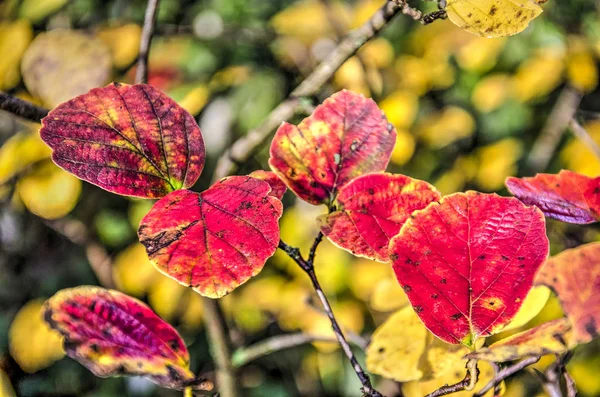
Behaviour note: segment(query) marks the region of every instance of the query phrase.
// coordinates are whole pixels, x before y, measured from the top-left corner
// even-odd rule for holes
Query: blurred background
[[[600,3],[590,0],[548,1],[544,13],[524,32],[511,38],[485,39],[466,33],[445,20],[423,27],[401,14],[382,33],[346,62],[312,102],[313,106],[343,87],[374,98],[399,131],[389,170],[432,182],[443,194],[469,189],[506,195],[504,177],[568,169],[592,176],[600,176],[600,159],[565,127],[559,116],[570,110],[600,145],[600,92],[598,88],[598,64],[600,57]],[[200,297],[154,270],[136,236],[137,225],[153,203],[116,196],[68,175],[49,160],[50,151],[38,137],[39,126],[0,111],[0,396],[169,396],[181,394],[160,389],[140,378],[99,379],[63,354],[60,340],[40,320],[41,303],[60,289],[84,284],[109,285],[148,302],[157,313],[179,329],[190,349],[193,371],[210,375],[213,369],[204,332]],[[233,141],[261,123],[269,113],[332,49],[345,33],[365,22],[383,4],[383,0],[162,0],[151,50],[149,83],[166,92],[198,119],[208,151],[207,166],[195,190],[206,189],[217,159]],[[146,0],[4,0],[0,5],[0,90],[50,109],[65,100],[112,81],[132,82]],[[332,337],[328,320],[315,306],[307,276],[278,252],[259,275],[222,300],[236,345],[244,346],[274,335],[300,331]],[[357,259],[324,241],[319,251],[316,270],[342,324],[353,333],[367,337],[393,312],[408,304],[388,265]],[[336,344],[315,342],[255,360],[241,369],[240,378],[247,396],[356,396],[360,385]],[[299,202],[289,193],[283,198],[287,209],[281,221],[283,240],[306,250],[318,231],[314,219],[326,209]],[[598,341],[578,349],[569,367],[582,396],[600,396],[600,346]],[[600,238],[600,227],[570,225],[548,220],[552,253]],[[524,373],[508,382],[505,396],[518,397],[543,395],[534,377]],[[560,304],[551,296],[539,314],[520,330],[561,316]],[[268,144],[239,173],[268,168]],[[379,389],[391,396],[399,392],[396,383],[381,380]],[[412,1],[420,10],[436,10],[435,3]],[[543,369],[552,360],[544,358],[535,368]],[[294,122],[308,115],[299,113]]]

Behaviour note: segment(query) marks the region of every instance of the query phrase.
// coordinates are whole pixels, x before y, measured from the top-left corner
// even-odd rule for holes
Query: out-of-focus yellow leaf
[[[592,177],[600,176],[600,161],[585,143],[576,138],[572,138],[562,151],[560,155],[560,159],[567,169]],[[589,134],[596,143],[600,145],[600,121],[594,120],[585,124],[584,127]]]
[[[202,298],[199,294],[195,293],[189,293],[186,307],[181,316],[181,322],[185,327],[189,329],[194,330],[201,328],[203,324],[203,318],[204,314]]]
[[[374,286],[370,299],[370,305],[372,309],[381,312],[388,312],[399,309],[409,304],[408,298],[400,285],[393,275],[392,277],[381,280]]]
[[[502,331],[507,331],[522,327],[529,322],[540,313],[545,306],[551,293],[550,289],[541,285],[540,286],[536,286],[530,290],[521,307],[513,319]]]
[[[23,79],[28,90],[34,95],[40,98],[47,107],[52,108],[78,95],[86,93],[92,88],[102,86],[109,82],[111,77],[112,65],[110,51],[102,41],[98,39],[77,31],[57,29],[39,34],[27,49],[23,57],[21,68]]]
[[[309,287],[296,281],[286,283],[282,288],[280,298],[280,312],[277,319],[280,327],[285,330],[290,331],[297,330],[301,328],[305,319],[315,313],[314,310],[307,304],[307,300],[311,297]]]
[[[435,187],[444,195],[462,191],[466,183],[470,181],[476,176],[478,169],[478,160],[473,156],[461,156],[456,160],[452,169],[443,174],[438,180],[434,182]]]
[[[364,326],[364,320],[362,308],[359,304],[353,301],[340,301],[332,303],[332,309],[342,329],[351,331],[355,333],[360,333]],[[313,309],[311,315],[307,315],[305,319],[305,324],[303,327],[304,332],[313,335],[321,336],[335,339],[335,335],[332,329],[330,320],[325,314]],[[313,344],[320,352],[329,352],[337,350],[340,344],[333,342],[314,342]]]
[[[68,0],[24,0],[21,5],[19,12],[19,16],[22,18],[28,19],[34,22],[38,22],[55,12],[67,4]]]
[[[135,243],[117,255],[113,264],[113,273],[115,281],[119,290],[129,295],[140,298],[144,296],[153,282],[159,278],[160,274],[154,267],[148,258],[145,248],[140,243]]]
[[[520,65],[513,79],[513,90],[518,100],[525,102],[544,97],[560,85],[563,79],[564,61],[564,55],[562,50],[547,48],[540,51],[531,58],[521,64]]]
[[[526,29],[531,21],[541,14],[543,10],[539,5],[547,0],[448,0],[447,5],[447,14],[451,22],[473,34],[485,37],[497,37],[514,35]]]
[[[348,286],[349,272],[349,264],[351,257],[347,252],[336,247],[327,240],[322,242],[319,248],[319,253],[315,259],[315,271],[326,294],[334,294],[342,291]],[[308,285],[309,281],[304,274],[301,280]]]
[[[351,25],[353,29],[357,28],[361,26],[366,22],[385,4],[385,0],[360,0],[354,8],[354,10]]]
[[[60,218],[68,214],[75,206],[78,201],[81,191],[81,181],[77,178],[56,166],[52,162],[48,162],[39,165],[26,175],[20,178],[16,187],[16,191],[28,210],[41,217],[47,219],[55,219]]]
[[[20,77],[20,72],[19,68],[21,59],[27,47],[33,39],[33,31],[29,22],[25,20],[19,20],[14,22],[0,22],[0,90],[6,91],[13,88],[19,83]]]
[[[468,357],[497,362],[513,361],[528,356],[539,356],[549,354],[560,354],[572,348],[576,345],[568,319],[560,318],[514,335],[493,344],[487,348],[483,348],[469,355]]]
[[[417,95],[410,91],[406,90],[399,90],[392,93],[380,103],[380,108],[385,114],[389,122],[393,124],[398,129],[405,129],[410,127],[413,123],[417,115],[419,104],[419,99]]]
[[[208,100],[210,93],[206,85],[200,84],[189,91],[182,99],[178,101],[179,105],[181,106],[192,115],[196,115],[199,114],[206,104]]]
[[[505,74],[498,73],[484,77],[478,82],[473,91],[472,96],[473,105],[480,111],[485,113],[493,111],[502,106],[511,95],[511,78]]]
[[[429,334],[424,356],[421,358],[419,366],[424,375],[419,381],[424,382],[445,376],[450,371],[456,367],[457,363],[462,363],[464,367],[465,360],[462,358],[471,351],[465,345],[451,345]],[[482,345],[484,341],[482,339],[479,343]]]
[[[275,15],[271,21],[271,25],[278,34],[282,35],[293,36],[308,45],[312,43],[317,39],[326,36],[331,36],[335,33],[332,26],[326,6],[323,2],[316,0],[303,0],[294,4]],[[337,18],[337,23],[343,26],[348,26],[350,19],[350,12],[343,2],[335,2],[332,6],[331,14]]]
[[[62,337],[54,331],[43,321],[42,314],[43,300],[36,299],[29,302],[22,307],[14,318],[9,330],[9,344],[10,354],[24,371],[30,373],[36,372],[51,365],[53,363],[64,356],[64,352],[62,348]]]
[[[479,160],[479,166],[477,170],[476,181],[483,191],[494,191],[503,187],[506,177],[515,174],[517,170],[516,163],[521,156],[523,151],[521,142],[514,138],[507,138],[487,146],[482,147],[477,150],[477,156]]]
[[[424,375],[419,366],[420,359],[425,350],[427,335],[427,329],[409,305],[394,314],[379,327],[373,333],[371,342],[367,350],[366,364],[368,371],[401,382],[406,382],[419,379]]]
[[[359,54],[365,65],[369,67],[382,69],[391,66],[394,60],[394,49],[390,42],[384,38],[375,38],[375,39],[367,43],[359,50]]]
[[[136,59],[138,55],[141,35],[141,27],[136,24],[127,24],[122,26],[110,27],[104,27],[97,32],[97,36],[108,48],[112,56],[112,60],[115,67],[120,69],[131,65]]]
[[[566,69],[568,80],[574,87],[583,93],[587,93],[593,91],[598,85],[598,69],[592,51],[587,44],[584,38],[572,35],[569,39],[569,50],[566,59],[567,64]]]
[[[36,162],[50,157],[51,153],[51,149],[46,145],[42,141],[37,133],[24,131],[16,134],[9,138],[0,149],[0,183],[5,181],[24,169],[29,165]]]
[[[448,145],[458,140],[471,136],[475,130],[475,121],[468,111],[456,106],[447,106],[439,112],[435,112],[429,115],[420,122],[417,128],[418,134],[428,145],[434,148],[440,148]]]
[[[397,133],[396,142],[391,155],[391,160],[394,164],[401,165],[407,164],[413,156],[415,149],[416,144],[414,136],[406,130],[401,129],[397,129]]]
[[[371,95],[370,89],[367,80],[367,74],[362,64],[358,58],[354,56],[347,61],[338,69],[334,75],[334,84],[341,89],[347,89],[364,95],[368,97]]]
[[[455,73],[453,68],[450,64],[447,59],[438,56],[434,57],[423,58],[411,55],[402,55],[397,58],[395,65],[395,71],[400,81],[399,87],[412,91],[420,97],[432,89],[443,89],[447,88],[453,84],[455,80]]]
[[[581,395],[590,396],[596,396],[600,395],[600,378],[598,375],[600,372],[600,360],[597,354],[584,359],[580,358],[576,360],[572,360],[567,367],[569,373],[573,378],[578,390]]]
[[[218,91],[229,87],[238,86],[242,84],[250,78],[252,70],[248,66],[240,65],[236,65],[234,66],[230,66],[218,71],[213,75],[209,84],[209,89]]]
[[[0,397],[16,397],[16,395],[13,388],[9,378],[7,374],[4,371],[0,370]]]
[[[184,299],[184,295],[187,291],[186,287],[178,283],[174,280],[161,274],[160,273],[158,278],[152,285],[148,291],[148,301],[156,313],[161,317],[167,321],[172,321],[175,317],[177,315],[181,313],[182,303]]]
[[[349,286],[354,295],[363,301],[367,301],[371,295],[375,286],[380,280],[387,279],[394,277],[393,272],[389,264],[374,261],[367,259],[361,258],[353,261],[350,272],[350,274],[353,276],[349,278]]]
[[[482,73],[488,71],[496,65],[498,58],[506,43],[506,39],[500,38],[496,39],[474,38],[459,48],[456,54],[456,58],[457,62],[462,69],[473,72]]]

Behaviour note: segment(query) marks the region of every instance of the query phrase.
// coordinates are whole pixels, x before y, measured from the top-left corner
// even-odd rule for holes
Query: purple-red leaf
[[[374,101],[352,92],[344,90],[333,95],[316,108],[313,114],[304,120],[297,126],[285,123],[278,129],[271,146],[269,163],[271,167],[294,193],[304,200],[313,204],[330,203],[336,196],[339,188],[354,178],[364,174],[384,171],[389,161],[396,138],[396,132]]]
[[[440,195],[435,188],[426,182],[418,180],[402,175],[396,175],[385,173],[375,173],[359,177],[351,181],[340,189],[335,203],[336,211],[318,218],[323,233],[336,245],[351,252],[355,255],[377,260],[383,262],[389,261],[389,253],[388,248],[390,240],[395,236],[413,211],[425,208],[429,203],[440,199]]]
[[[286,185],[283,182],[274,172],[261,170],[257,170],[247,175],[249,176],[266,182],[270,185],[271,189],[270,195],[277,198],[281,200],[287,189]]]
[[[149,257],[158,270],[186,286],[190,286],[202,295],[213,298],[222,297],[261,271],[266,260],[274,254],[279,242],[279,230],[278,221],[282,214],[282,204],[278,199],[270,195],[271,189],[268,183],[251,177],[235,176],[223,179],[200,194],[184,190],[176,191],[158,201],[142,221],[138,232],[141,243],[146,247]]]
[[[79,362],[99,377],[127,375],[138,375],[145,376],[161,386],[174,389],[181,389],[190,386],[200,389],[210,389],[210,385],[197,379],[189,369],[189,354],[182,339],[175,329],[156,315],[151,309],[141,302],[122,293],[97,287],[82,286],[76,288],[61,290],[46,302],[44,308],[44,317],[51,327],[64,335],[64,347],[67,355]]]
[[[511,193],[525,204],[538,206],[546,216],[566,222],[578,224],[585,224],[600,221],[600,178],[592,178],[570,171],[564,170],[557,174],[538,174],[534,177],[519,178],[509,177],[506,181],[506,185]]]
[[[53,150],[52,158],[56,164],[80,178],[116,194],[148,198],[162,197],[174,190],[191,187],[199,177],[203,168],[205,157],[204,145],[200,130],[192,116],[175,102],[157,89],[145,84],[129,85],[115,83],[103,88],[96,88],[87,93],[62,104],[50,112],[42,122],[41,137]]]
[[[514,317],[532,286],[535,274],[548,255],[548,240],[545,233],[545,221],[542,213],[535,207],[528,207],[513,198],[505,198],[492,194],[482,194],[471,191],[451,195],[429,205],[426,209],[415,212],[390,244],[390,255],[396,275],[416,312],[430,331],[448,343],[461,343],[472,347],[477,337],[491,335],[499,331]]]

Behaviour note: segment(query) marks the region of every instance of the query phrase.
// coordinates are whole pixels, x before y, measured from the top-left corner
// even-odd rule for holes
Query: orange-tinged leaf
[[[559,354],[564,352],[575,346],[570,323],[566,318],[561,318],[540,325],[497,342],[493,344],[489,347],[480,349],[468,355],[469,358],[473,358],[495,362],[501,362],[517,360],[524,357],[531,356],[540,356],[550,354]]]
[[[207,385],[198,380],[189,369],[189,354],[183,340],[174,328],[160,318],[148,307],[136,299],[116,291],[90,286],[84,286],[60,291],[45,303],[44,317],[51,327],[60,332],[64,337],[64,347],[67,355],[81,363],[97,376],[104,377],[119,375],[141,375],[164,387],[178,389],[190,386],[203,388]]]
[[[439,199],[440,195],[435,188],[426,182],[418,180],[402,175],[397,175],[385,173],[373,173],[356,178],[341,188],[335,202],[336,211],[318,218],[323,233],[336,245],[356,255],[383,262],[389,262],[388,246],[391,238],[395,236],[413,211],[423,209],[430,203]]]
[[[538,174],[534,177],[519,178],[511,177],[506,180],[506,185],[511,193],[526,204],[538,206],[546,216],[566,222],[578,224],[585,224],[600,221],[600,178],[592,178],[571,171],[563,170],[557,174]]]
[[[138,232],[141,243],[145,246],[151,260],[158,270],[184,285],[189,286],[202,295],[213,298],[222,297],[261,271],[265,262],[275,251],[279,242],[279,230],[278,221],[282,214],[282,203],[270,195],[271,189],[268,183],[251,177],[235,176],[223,179],[200,194],[184,190],[175,191],[157,202],[142,221]]]
[[[286,185],[283,182],[274,172],[261,170],[257,170],[247,175],[249,176],[267,182],[271,187],[271,192],[268,194],[277,198],[281,200],[287,189]]]
[[[543,266],[536,279],[536,283],[547,285],[555,291],[567,316],[573,325],[573,332],[578,343],[587,343],[599,335],[600,329],[600,243],[591,243],[564,251],[550,258]]]
[[[192,116],[159,90],[148,85],[128,85],[115,83],[106,87],[93,89],[88,93],[61,104],[42,120],[41,138],[53,149],[52,158],[56,164],[80,178],[117,194],[148,198],[161,197],[176,189],[192,187],[200,175],[205,161],[205,150],[201,132]]]
[[[548,240],[545,233],[545,221],[542,213],[535,207],[528,207],[515,199],[470,191],[450,195],[413,214],[390,244],[390,255],[396,275],[415,310],[430,331],[448,343],[461,343],[472,347],[477,338],[497,333],[514,317],[532,286],[535,274],[548,255]]]
[[[312,115],[304,120],[297,126],[285,123],[278,129],[271,146],[269,163],[271,167],[294,193],[304,200],[313,204],[330,203],[336,196],[339,188],[351,180],[364,174],[384,171],[389,161],[396,137],[395,129],[387,120],[374,101],[352,92],[344,90],[333,95],[316,108]]]

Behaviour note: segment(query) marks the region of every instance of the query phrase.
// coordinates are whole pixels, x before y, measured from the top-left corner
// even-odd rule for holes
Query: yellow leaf
[[[574,138],[565,146],[560,155],[560,159],[567,169],[592,177],[600,176],[600,161],[589,147],[579,139]],[[584,127],[596,143],[600,145],[600,121],[595,120],[585,124]]]
[[[382,69],[391,66],[394,59],[394,48],[388,40],[384,38],[375,38],[360,48],[359,53],[364,64],[370,67]]]
[[[497,37],[513,35],[518,33],[526,29],[530,21],[540,15],[543,11],[539,5],[547,0],[448,0],[447,5],[447,11],[450,21],[469,32],[480,36],[489,37]]]
[[[29,132],[22,131],[9,138],[0,149],[0,183],[5,181],[21,171],[31,164],[50,157],[51,153],[51,149],[41,141],[38,133],[33,131]],[[34,129],[38,129],[40,125],[36,124]]]
[[[148,292],[148,301],[156,313],[161,317],[167,321],[171,321],[180,313],[182,308],[181,305],[184,299],[184,295],[187,291],[187,288],[166,276],[159,274],[158,279],[153,283]]]
[[[429,115],[420,122],[417,128],[419,136],[430,146],[434,148],[441,148],[461,139],[471,136],[475,130],[475,121],[471,115],[465,110],[456,106],[447,106],[439,112],[433,113]]]
[[[551,292],[549,288],[539,285],[541,286],[536,286],[530,290],[521,307],[511,322],[506,327],[502,329],[503,332],[519,328],[530,322],[535,317],[540,313],[545,306],[550,296]]]
[[[566,59],[567,65],[566,69],[568,78],[573,87],[584,93],[588,93],[594,90],[598,85],[598,69],[591,50],[586,43],[584,38],[573,36],[569,38],[569,50]]]
[[[506,338],[493,344],[487,348],[483,348],[469,355],[468,357],[497,362],[513,361],[528,356],[539,356],[549,354],[557,354],[562,353],[572,348],[576,345],[572,332],[571,325],[567,318],[560,318]]]
[[[372,309],[381,312],[387,312],[399,309],[405,306],[409,303],[407,296],[394,276],[384,279],[378,282],[373,289],[370,300],[370,305]]]
[[[16,397],[16,395],[12,386],[10,380],[8,376],[4,371],[0,370],[0,397]]]
[[[189,330],[196,330],[202,327],[203,323],[204,310],[203,309],[203,298],[199,294],[193,293],[189,293],[186,307],[181,316],[181,323]]]
[[[479,160],[479,165],[475,179],[482,190],[489,191],[494,191],[503,188],[506,177],[516,174],[516,163],[521,156],[523,151],[521,142],[514,138],[507,138],[486,146],[482,147],[477,150],[477,156]]]
[[[394,314],[379,327],[373,333],[371,342],[367,350],[366,364],[368,371],[401,382],[406,382],[419,379],[424,375],[419,366],[420,359],[425,350],[427,335],[427,329],[409,305]]]
[[[183,107],[187,111],[191,114],[195,115],[199,114],[206,104],[208,100],[210,93],[208,89],[205,85],[199,84],[188,92],[184,97],[184,98],[178,101],[179,105]]]
[[[396,142],[391,155],[391,161],[397,165],[403,165],[407,163],[413,156],[415,149],[416,144],[414,136],[410,132],[401,129],[397,129],[397,133]]]
[[[19,68],[22,56],[33,38],[33,31],[29,22],[25,20],[20,20],[13,22],[0,22],[0,90],[5,91],[12,89],[20,82],[20,72]]]
[[[9,331],[9,347],[11,355],[24,371],[30,373],[36,372],[51,365],[53,363],[64,356],[62,345],[62,337],[56,332],[50,329],[48,325],[43,321],[42,316],[43,300],[38,299],[27,302],[19,311],[12,322]]]
[[[409,128],[415,120],[418,111],[419,103],[419,97],[414,93],[407,90],[399,90],[392,93],[380,103],[380,107],[385,114],[389,122],[393,124],[398,129],[402,129]]]
[[[486,72],[491,69],[496,65],[498,58],[506,43],[506,39],[502,38],[493,39],[479,38],[475,37],[459,48],[456,54],[456,60],[460,67],[465,70],[480,73]]]
[[[341,89],[347,89],[364,95],[369,97],[371,93],[367,81],[367,74],[360,60],[355,56],[344,63],[336,72],[334,76],[334,84]]]
[[[38,22],[45,18],[51,14],[57,11],[65,5],[69,0],[24,0],[20,8],[19,12],[19,16],[22,18],[28,19],[34,22]]]
[[[57,29],[39,34],[27,49],[23,57],[21,68],[23,79],[28,90],[34,95],[40,98],[47,107],[52,108],[63,102],[88,91],[92,88],[105,85],[111,79],[112,65],[110,51],[102,41],[77,31]]]
[[[38,166],[19,180],[16,187],[16,191],[28,210],[41,217],[47,219],[55,219],[60,218],[68,214],[75,206],[78,201],[81,190],[81,181],[77,178],[56,166],[51,161]]]
[[[124,68],[132,64],[137,58],[139,51],[141,32],[141,27],[136,24],[127,24],[122,26],[101,28],[97,33],[97,37],[107,46],[111,53],[114,66],[119,69]]]
[[[564,53],[559,49],[548,49],[541,50],[531,58],[520,65],[514,77],[513,84],[513,90],[517,99],[523,102],[527,102],[536,99],[544,97],[561,84],[563,75],[564,65]]]
[[[363,301],[367,301],[371,295],[374,288],[380,280],[393,278],[393,272],[388,263],[382,263],[362,258],[353,261],[350,272],[350,274],[353,276],[349,278],[349,286],[354,295]]]
[[[385,4],[385,0],[361,0],[355,7],[352,20],[351,26],[353,29],[357,28],[361,26],[366,22]]]
[[[355,333],[360,333],[364,326],[364,320],[362,308],[359,304],[353,301],[340,301],[332,303],[332,309],[342,329],[351,331]],[[305,324],[302,329],[308,334],[327,337],[335,340],[335,335],[332,329],[330,321],[326,314],[313,309],[311,314],[307,315],[304,320]],[[335,342],[314,342],[313,345],[321,352],[331,352],[340,348],[339,344]],[[316,304],[320,307],[320,302]]]
[[[140,243],[135,243],[124,250],[117,255],[113,264],[113,273],[115,281],[119,290],[129,295],[140,298],[144,296],[154,281],[160,277],[160,273],[156,270],[148,258],[145,248]]]
[[[511,78],[505,74],[498,73],[484,77],[478,82],[473,91],[472,96],[473,105],[481,112],[485,113],[493,111],[502,106],[511,95]]]

